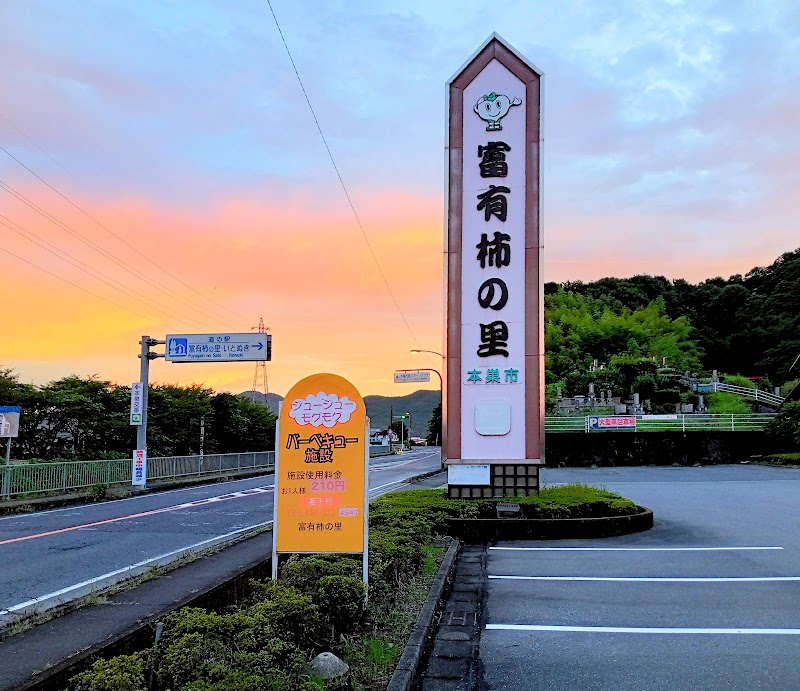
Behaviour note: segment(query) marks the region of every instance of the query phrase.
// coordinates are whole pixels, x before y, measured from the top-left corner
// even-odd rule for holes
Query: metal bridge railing
[[[65,462],[21,464],[0,467],[0,497],[7,498],[25,495],[32,496],[85,489],[97,485],[131,484],[132,459],[76,462]],[[212,476],[234,471],[259,468],[268,471],[274,469],[274,451],[227,454],[207,454],[202,457],[196,456],[154,457],[148,459],[148,480],[152,481],[197,476]]]

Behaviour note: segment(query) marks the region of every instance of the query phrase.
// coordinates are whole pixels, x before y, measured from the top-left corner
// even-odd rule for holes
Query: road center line
[[[731,582],[735,583],[746,582],[777,582],[800,581],[800,577],[795,576],[789,577],[594,577],[572,576],[529,576],[507,575],[489,575],[488,579],[503,580],[561,581],[621,582],[653,582],[712,583]]]
[[[716,635],[723,634],[758,635],[800,635],[800,629],[757,629],[735,628],[651,628],[629,627],[598,627],[564,626],[524,625],[510,624],[486,624],[486,630],[525,631],[557,632],[610,633],[635,634],[709,634]]]
[[[733,551],[756,550],[783,550],[784,548],[780,546],[733,546],[731,547],[490,547],[489,550],[510,551],[553,551],[557,552],[562,551],[685,551],[689,552],[698,551]]]
[[[74,531],[112,523],[195,507],[235,499],[272,492],[274,485],[269,485],[263,487],[253,488],[232,493],[157,509],[117,517],[68,527],[20,537],[12,538],[0,541],[0,546]]]

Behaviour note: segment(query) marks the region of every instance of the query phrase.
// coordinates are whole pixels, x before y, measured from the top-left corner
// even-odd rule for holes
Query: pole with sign
[[[272,335],[263,332],[255,333],[173,334],[166,336],[165,340],[158,340],[146,335],[141,337],[140,366],[140,381],[132,384],[131,397],[130,424],[137,426],[137,447],[134,453],[132,472],[132,477],[137,478],[137,472],[141,471],[142,475],[134,484],[145,487],[147,468],[146,462],[148,397],[149,387],[149,364],[151,360],[158,358],[177,363],[196,362],[212,362],[270,361],[272,352]],[[151,352],[151,348],[157,345],[166,345],[166,353]],[[203,457],[203,446],[204,422],[201,421],[200,457]],[[137,460],[142,462],[137,469]]]
[[[10,493],[11,477],[10,458],[12,438],[17,438],[19,430],[19,420],[21,409],[19,406],[0,406],[0,438],[7,438],[5,454],[5,466],[3,470],[3,477],[2,486],[0,490],[2,497],[8,497]]]
[[[445,389],[443,413],[445,443],[443,450],[447,465],[490,466],[489,481],[466,485],[449,482],[449,497],[513,496],[538,492],[538,466],[544,463],[544,431],[543,244],[540,219],[541,97],[542,73],[496,34],[492,34],[447,84],[447,155],[446,310]]]
[[[363,399],[353,385],[342,377],[331,374],[318,374],[303,379],[287,393],[278,419],[275,477],[272,578],[278,577],[278,556],[284,553],[335,553],[362,554],[364,584],[368,582],[368,500],[369,424]]]

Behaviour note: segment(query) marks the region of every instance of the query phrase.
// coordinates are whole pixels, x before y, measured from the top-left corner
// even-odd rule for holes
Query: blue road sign
[[[247,361],[271,361],[271,335],[263,332],[253,333],[231,333],[166,335],[167,344],[166,361],[177,362],[224,362]]]

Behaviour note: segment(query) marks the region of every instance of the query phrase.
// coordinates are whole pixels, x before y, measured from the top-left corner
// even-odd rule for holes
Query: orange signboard
[[[318,374],[303,379],[290,390],[283,403],[279,419],[275,495],[275,551],[299,553],[361,553],[365,550],[366,472],[368,461],[368,435],[366,412],[363,400],[353,385],[342,377],[330,374]]]

